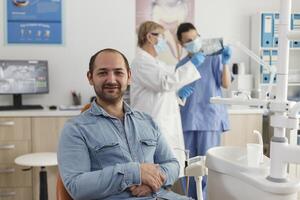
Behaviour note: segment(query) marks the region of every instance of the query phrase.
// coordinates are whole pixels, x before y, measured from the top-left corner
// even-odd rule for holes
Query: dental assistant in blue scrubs
[[[181,117],[183,129],[185,148],[190,150],[190,157],[201,155],[205,155],[209,148],[220,145],[221,135],[224,132],[229,130],[229,123],[227,109],[225,105],[219,104],[214,104],[210,103],[210,97],[222,96],[221,88],[228,88],[231,83],[231,75],[228,66],[231,56],[231,49],[226,46],[220,55],[206,55],[201,67],[197,68],[201,74],[201,78],[182,88],[178,93],[182,93],[182,91],[189,91],[190,95],[186,100],[185,105],[181,109]],[[186,49],[188,53],[177,65],[178,68],[190,60],[191,56],[199,51],[202,45],[201,38],[193,24],[189,23],[181,23],[177,30],[177,37],[182,47]],[[196,188],[194,180],[190,180],[189,196],[196,199]],[[206,177],[203,178],[202,186],[204,199],[206,199]]]

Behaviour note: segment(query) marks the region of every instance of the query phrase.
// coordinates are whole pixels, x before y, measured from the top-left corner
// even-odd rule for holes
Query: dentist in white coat
[[[160,52],[167,48],[167,44],[163,37],[164,29],[161,25],[151,21],[146,21],[140,25],[138,32],[138,47],[137,54],[133,61],[131,66],[132,74],[132,81],[130,91],[130,101],[133,108],[151,115],[154,119],[172,148],[180,164],[180,176],[183,176],[185,156],[184,151],[184,143],[179,106],[179,100],[188,96],[190,92],[189,88],[182,87],[200,78],[200,75],[196,66],[199,66],[205,59],[202,53],[194,54],[190,61],[180,68],[176,69],[176,66],[170,66],[159,60],[157,57]]]

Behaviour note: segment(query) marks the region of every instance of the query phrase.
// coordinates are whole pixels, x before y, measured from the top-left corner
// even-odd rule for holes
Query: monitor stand
[[[42,109],[44,108],[40,105],[22,105],[22,98],[21,94],[14,94],[13,97],[13,105],[9,106],[0,106],[0,111],[15,110],[33,110]]]

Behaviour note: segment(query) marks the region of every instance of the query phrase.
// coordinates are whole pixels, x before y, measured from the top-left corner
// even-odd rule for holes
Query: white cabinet
[[[262,113],[238,113],[234,114],[230,114],[229,116],[230,126],[230,131],[226,132],[222,136],[221,144],[227,146],[241,146],[246,147],[247,142],[248,143],[258,143],[257,138],[255,134],[253,134],[253,130],[257,130],[261,132],[262,132]]]
[[[32,199],[32,174],[31,170],[22,171],[23,168],[14,164],[14,159],[18,156],[31,152],[31,123],[30,118],[26,117],[22,118],[14,117],[1,117],[0,120],[0,199],[7,200],[5,199],[15,200],[24,199],[25,196],[28,199]]]
[[[80,113],[80,111],[33,111],[23,112],[14,111],[10,112],[0,112],[0,200],[39,200],[39,168],[32,168],[19,166],[14,163],[14,159],[18,156],[33,152],[48,152],[46,151],[56,152],[60,133],[66,121],[72,117]],[[46,167],[48,182],[48,199],[56,199],[56,179],[58,171],[56,167]]]
[[[32,152],[57,152],[57,148],[60,134],[65,122],[70,118],[68,117],[63,117],[57,116],[59,117],[31,117],[32,127]],[[56,167],[47,167],[48,191],[48,199],[56,199],[56,179],[58,171]],[[38,200],[39,190],[39,169],[36,167],[33,171],[33,190],[34,200]]]

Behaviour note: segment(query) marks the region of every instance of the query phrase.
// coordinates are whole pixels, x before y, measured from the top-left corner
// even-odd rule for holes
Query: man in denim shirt
[[[87,75],[89,82],[94,88],[96,95],[96,99],[88,110],[66,123],[60,139],[58,155],[59,170],[64,184],[71,195],[75,199],[81,200],[96,199],[160,199],[183,200],[188,198],[174,193],[166,189],[177,179],[179,172],[179,164],[163,136],[160,132],[157,126],[149,116],[143,113],[132,110],[123,100],[123,95],[131,79],[131,75],[128,62],[124,55],[118,51],[113,49],[105,49],[98,52],[91,58]]]

